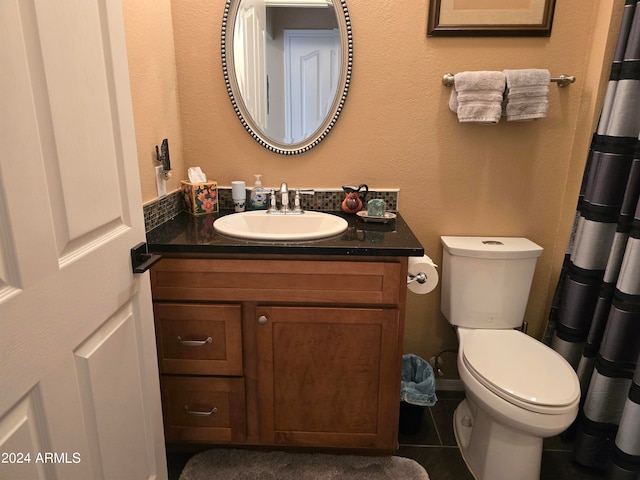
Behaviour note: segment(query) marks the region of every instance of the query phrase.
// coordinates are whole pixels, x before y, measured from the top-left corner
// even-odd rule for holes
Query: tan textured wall
[[[143,204],[157,198],[157,191],[154,167],[161,164],[156,160],[155,146],[160,146],[164,138],[168,138],[173,173],[167,184],[167,192],[176,190],[185,171],[182,152],[182,142],[178,102],[176,66],[173,38],[173,27],[169,0],[123,0],[123,10],[131,83],[131,87]]]
[[[283,157],[268,152],[252,140],[236,118],[226,93],[220,61],[220,32],[224,0],[171,1],[175,46],[184,161],[183,177],[188,166],[200,165],[209,177],[225,185],[238,178],[251,182],[253,173],[262,173],[265,186],[285,181],[296,187],[337,187],[346,183],[366,183],[372,188],[400,187],[401,191],[399,209],[436,263],[441,261],[440,235],[500,235],[526,236],[546,248],[538,264],[526,317],[532,336],[542,336],[570,228],[592,128],[608,71],[619,17],[624,1],[592,2],[569,0],[557,2],[551,38],[425,38],[428,1],[396,2],[367,0],[347,0],[354,36],[354,76],[343,114],[328,138],[312,151],[297,157]],[[441,84],[441,74],[466,70],[501,70],[507,68],[548,68],[554,76],[563,73],[577,76],[577,82],[566,89],[551,85],[548,118],[530,123],[501,123],[495,126],[462,125],[447,107],[450,90]],[[426,297],[409,294],[405,349],[428,359],[441,349],[457,346],[455,336],[439,311],[439,289]],[[146,95],[154,96],[153,102],[173,102],[174,90],[151,92],[145,79],[149,75],[132,62],[134,106]],[[162,9],[169,0],[148,0],[147,10]],[[149,171],[141,154],[141,172],[144,193]],[[152,47],[155,39],[127,38]],[[456,376],[455,369],[445,368],[446,376]],[[176,120],[167,112],[166,124]],[[142,123],[136,107],[136,126]]]

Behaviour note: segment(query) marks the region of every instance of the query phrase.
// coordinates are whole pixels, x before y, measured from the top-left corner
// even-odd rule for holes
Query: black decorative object
[[[156,157],[158,161],[162,163],[165,174],[171,170],[170,156],[169,154],[168,139],[163,139],[160,149],[156,145]]]

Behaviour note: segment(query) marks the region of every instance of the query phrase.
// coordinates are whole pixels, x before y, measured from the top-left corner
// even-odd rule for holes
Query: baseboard
[[[436,379],[435,383],[436,391],[440,390],[441,391],[464,391],[463,382],[459,379]]]

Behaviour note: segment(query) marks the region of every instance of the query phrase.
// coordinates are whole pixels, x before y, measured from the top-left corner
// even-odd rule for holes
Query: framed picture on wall
[[[555,4],[555,0],[430,0],[428,18],[427,36],[550,36]]]

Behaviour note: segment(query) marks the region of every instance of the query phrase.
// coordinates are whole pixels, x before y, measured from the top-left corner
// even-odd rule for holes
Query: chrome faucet
[[[289,193],[288,186],[286,182],[282,182],[280,189],[281,201],[281,206],[280,211],[283,215],[284,214],[288,213],[289,209]]]
[[[267,213],[270,214],[277,215],[290,213],[289,204],[289,190],[286,182],[283,182],[279,190],[272,189],[270,196],[270,204]],[[281,198],[281,206],[278,210],[277,201],[277,194],[279,194]]]
[[[303,214],[304,211],[301,207],[300,194],[313,194],[315,190],[309,189],[295,189],[295,194],[294,207],[290,209],[289,189],[287,183],[283,182],[279,190],[271,189],[270,196],[270,204],[267,213],[276,215],[291,214]],[[279,194],[281,199],[281,205],[279,210],[277,204],[277,194]]]

